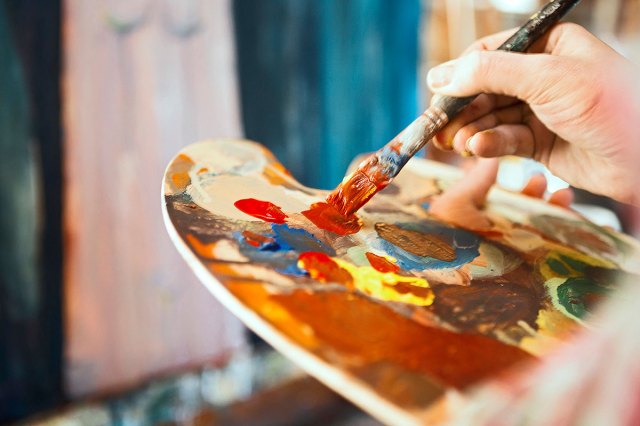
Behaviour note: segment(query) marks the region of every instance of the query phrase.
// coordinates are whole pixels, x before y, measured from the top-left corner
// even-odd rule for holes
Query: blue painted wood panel
[[[51,408],[62,401],[61,241],[60,206],[61,194],[60,153],[60,127],[58,90],[59,64],[59,1],[52,1],[42,4],[37,0],[12,1],[0,0],[0,112],[0,253],[0,423],[22,417],[38,411]]]
[[[329,189],[338,184],[344,175],[347,165],[357,154],[378,149],[413,120],[418,111],[417,91],[418,35],[421,8],[419,0],[325,0],[275,0],[269,1],[235,0],[233,10],[244,129],[247,137],[265,143],[285,164],[299,180],[308,185]]]

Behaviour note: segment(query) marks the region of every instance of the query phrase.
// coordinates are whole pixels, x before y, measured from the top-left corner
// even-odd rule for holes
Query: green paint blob
[[[557,259],[549,258],[547,261],[547,263],[552,270],[552,271],[556,273],[564,276],[568,275],[570,271],[569,271],[565,265],[565,264],[558,260]]]
[[[578,272],[584,272],[585,269],[589,267],[589,265],[579,260],[564,255],[560,255],[561,260],[567,264],[567,265],[573,269]]]
[[[557,291],[559,303],[572,315],[581,319],[591,312],[593,306],[600,298],[608,293],[609,289],[603,287],[584,277],[568,278],[563,284],[557,286]]]

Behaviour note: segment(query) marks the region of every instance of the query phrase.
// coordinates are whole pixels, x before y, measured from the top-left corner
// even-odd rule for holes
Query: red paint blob
[[[366,256],[369,262],[373,268],[379,272],[385,273],[390,272],[396,273],[400,270],[399,266],[389,261],[383,257],[370,252],[366,252]]]
[[[347,235],[356,233],[362,228],[362,223],[356,215],[352,214],[344,217],[333,205],[322,202],[311,204],[310,209],[301,213],[319,228],[341,235]]]
[[[266,237],[252,232],[250,231],[246,230],[242,232],[242,236],[244,237],[246,242],[250,245],[258,248],[275,242],[274,238]]]
[[[352,287],[353,282],[353,278],[349,272],[340,266],[328,256],[326,254],[318,252],[303,252],[298,259],[299,266],[308,272],[312,278],[324,282],[332,282],[342,284],[348,287]]]
[[[269,222],[281,224],[285,223],[287,216],[280,208],[271,202],[258,200],[251,198],[238,200],[234,204],[234,206],[244,213],[259,219]]]

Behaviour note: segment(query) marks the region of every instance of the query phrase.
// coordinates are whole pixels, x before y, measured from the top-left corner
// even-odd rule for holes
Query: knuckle
[[[561,22],[555,27],[561,31],[564,36],[573,37],[578,37],[588,32],[585,28],[578,24],[570,22]]]
[[[462,138],[466,140],[471,137],[483,130],[483,129],[478,123],[474,122],[475,123],[470,123],[462,128],[460,129],[458,133],[460,134]]]

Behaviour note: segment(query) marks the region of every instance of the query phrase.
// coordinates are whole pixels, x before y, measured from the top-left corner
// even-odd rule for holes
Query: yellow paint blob
[[[568,248],[561,248],[559,247],[554,250],[550,251],[544,259],[540,263],[540,271],[546,281],[553,278],[566,278],[583,276],[585,274],[575,269],[567,259],[569,259],[595,267],[610,269],[614,269],[617,267],[613,262],[603,259],[596,258]],[[561,267],[562,272],[555,270],[551,267],[550,262],[554,262]]]
[[[399,275],[391,272],[383,273],[376,270],[370,266],[356,266],[346,261],[336,258],[332,258],[339,266],[347,271],[352,275],[354,282],[354,286],[360,291],[374,298],[386,301],[400,302],[420,306],[428,306],[432,304],[434,299],[434,294],[425,278],[411,277]]]

